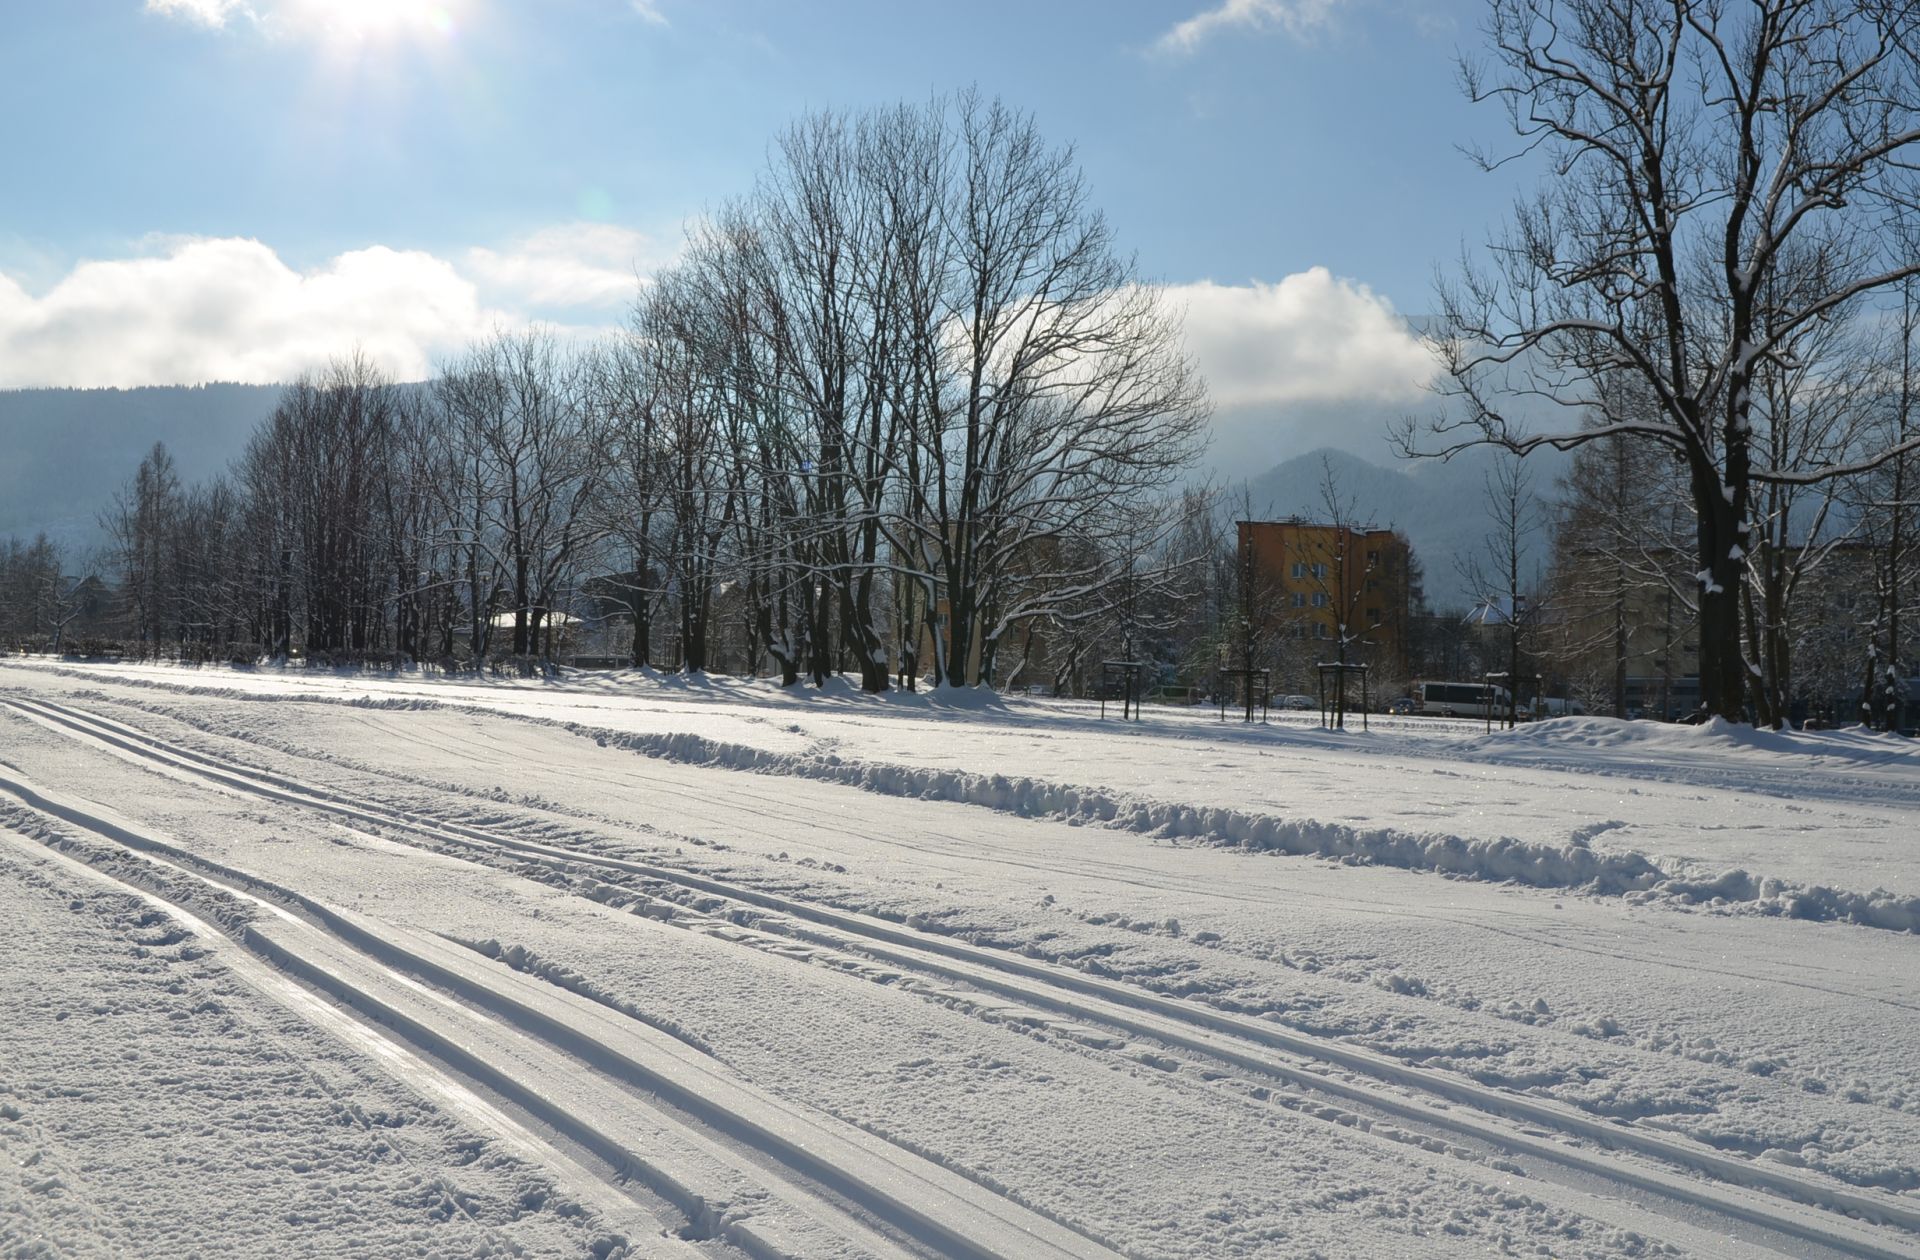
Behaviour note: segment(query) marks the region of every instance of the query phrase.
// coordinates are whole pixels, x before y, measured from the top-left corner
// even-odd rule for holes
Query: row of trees
[[[922,106],[806,117],[780,137],[758,186],[693,229],[681,260],[642,287],[626,332],[596,345],[570,345],[548,331],[502,332],[467,349],[424,386],[392,384],[355,356],[290,386],[229,475],[183,488],[163,448],[148,455],[106,519],[139,644],[252,645],[271,655],[487,659],[544,655],[585,593],[628,614],[632,662],[655,663],[665,627],[675,665],[707,669],[723,636],[747,669],[769,659],[787,682],[849,670],[875,691],[893,674],[960,683],[993,677],[1016,630],[1047,626],[1059,637],[1172,580],[1177,477],[1203,444],[1208,406],[1173,316],[1138,278],[1090,201],[1070,149],[1048,146],[1028,117],[968,93]]]
[[[1857,329],[1851,312],[1838,313],[1824,331],[1848,349],[1843,371],[1816,389],[1772,391],[1755,424],[1776,465],[1802,461],[1820,470],[1818,479],[1767,484],[1752,495],[1738,625],[1748,715],[1771,726],[1824,710],[1833,720],[1861,719],[1884,729],[1907,725],[1920,607],[1920,546],[1916,546],[1911,488],[1920,456],[1910,447],[1920,332],[1920,284],[1901,284],[1892,317]],[[1468,574],[1485,607],[1494,607],[1513,652],[1602,711],[1674,711],[1676,701],[1637,705],[1630,696],[1658,678],[1662,694],[1684,693],[1679,712],[1692,708],[1697,662],[1708,651],[1686,464],[1658,446],[1615,432],[1579,446],[1552,494],[1538,493],[1518,459],[1500,466],[1489,480],[1491,571]],[[1545,566],[1521,565],[1521,540],[1535,530],[1552,538]]]
[[[1857,342],[1843,378],[1805,398],[1777,395],[1758,428],[1776,460],[1806,459],[1812,468],[1842,470],[1805,482],[1768,483],[1750,496],[1748,542],[1743,548],[1737,646],[1746,674],[1745,713],[1771,726],[1839,697],[1858,697],[1855,711],[1831,715],[1889,728],[1907,725],[1920,607],[1920,546],[1915,546],[1913,485],[1920,457],[1910,446],[1920,325],[1904,314]],[[1615,434],[1580,448],[1563,479],[1556,511],[1553,557],[1545,588],[1551,645],[1562,661],[1604,664],[1607,678],[1589,678],[1587,690],[1622,706],[1628,672],[1692,673],[1689,651],[1697,643],[1704,658],[1710,642],[1694,541],[1695,525],[1683,463],[1650,446]],[[1818,450],[1804,457],[1785,453],[1796,442]]]
[[[1920,8],[1882,0],[1491,0],[1487,61],[1462,67],[1471,97],[1503,103],[1524,151],[1546,162],[1539,195],[1518,205],[1508,231],[1442,291],[1436,337],[1454,407],[1430,425],[1410,424],[1402,439],[1409,451],[1436,455],[1487,442],[1521,454],[1548,446],[1581,450],[1582,527],[1616,572],[1662,583],[1697,627],[1701,700],[1712,714],[1780,723],[1791,693],[1795,589],[1842,532],[1886,550],[1873,617],[1875,690],[1886,694],[1906,667],[1897,659],[1906,565],[1912,424],[1913,279],[1920,274]],[[1541,405],[1579,420],[1537,423]],[[1845,529],[1831,530],[1843,503],[1854,509]],[[1516,155],[1487,154],[1489,168]]]
[[[77,579],[68,573],[62,550],[43,533],[29,541],[14,537],[0,538],[0,643],[25,642],[43,644],[60,651],[71,627],[101,616],[108,602],[106,589],[96,580]]]
[[[423,467],[438,401],[428,390],[388,386],[350,362],[292,390],[229,480],[183,492],[162,449],[152,453],[129,484],[111,523],[122,540],[119,601],[98,582],[72,577],[48,541],[0,543],[0,639],[60,647],[119,621],[119,632],[209,657],[238,643],[244,656],[297,644],[317,653],[473,660],[551,650],[554,608],[613,603],[627,613],[649,606],[674,625],[683,612],[673,590],[612,567],[637,542],[658,572],[688,572],[668,532],[600,530],[594,521],[612,506],[608,471],[578,465],[563,480],[596,490],[574,506],[548,492],[554,479],[478,427],[443,481],[376,471]],[[1472,678],[1498,670],[1609,712],[1684,712],[1698,628],[1687,594],[1686,511],[1676,469],[1643,446],[1613,438],[1581,449],[1556,489],[1538,493],[1522,462],[1497,464],[1486,481],[1487,538],[1478,553],[1453,558],[1472,604],[1427,611],[1418,556],[1360,543],[1366,519],[1327,469],[1314,504],[1260,506],[1188,488],[1171,514],[1173,528],[1102,591],[1098,616],[1033,618],[1019,627],[996,682],[1085,695],[1105,659],[1146,660],[1187,687],[1214,689],[1219,668],[1271,667],[1277,690],[1311,692],[1320,661],[1367,661],[1382,700],[1415,678]],[[1779,714],[1842,695],[1864,695],[1870,721],[1900,726],[1920,564],[1902,488],[1913,472],[1908,455],[1832,485],[1815,541],[1775,548],[1785,649],[1768,675]],[[1230,520],[1267,515],[1291,505],[1319,524],[1279,560],[1298,579],[1282,585],[1251,578]],[[479,348],[464,358],[461,389],[538,358],[520,342]],[[750,642],[752,602],[721,597],[736,647]],[[911,602],[914,588],[896,578],[880,585],[888,624]],[[629,615],[628,658],[646,660],[647,620]],[[722,666],[752,670],[771,657],[737,651]],[[545,455],[591,449],[546,434]],[[1546,566],[1533,559],[1538,534],[1553,540]],[[433,485],[451,488],[446,499],[412,492]]]

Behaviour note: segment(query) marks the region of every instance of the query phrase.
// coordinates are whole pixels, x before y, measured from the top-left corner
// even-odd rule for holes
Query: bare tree
[[[168,581],[175,613],[173,636],[177,643],[200,659],[209,659],[224,646],[236,642],[247,619],[248,598],[239,562],[245,551],[241,533],[243,504],[229,479],[220,476],[183,494],[175,522]]]
[[[1773,480],[1756,482],[1751,496],[1747,583],[1743,593],[1752,702],[1758,722],[1778,728],[1787,725],[1795,693],[1795,658],[1802,638],[1795,607],[1800,592],[1860,522],[1845,522],[1840,503],[1849,486],[1844,478],[1830,477],[1815,481]],[[1842,466],[1878,444],[1869,423],[1876,380],[1867,357],[1879,348],[1854,333],[1851,304],[1778,338],[1779,353],[1761,362],[1754,373],[1752,417],[1754,451],[1769,467],[1813,468]],[[1816,265],[1783,267],[1759,296],[1759,322],[1764,332],[1781,309],[1794,310],[1827,281]]]
[[[1047,147],[1031,118],[970,93],[955,102],[953,180],[940,205],[940,233],[902,279],[912,338],[903,510],[895,519],[895,553],[926,589],[939,678],[958,684],[992,676],[994,652],[1009,629],[1119,578],[1123,547],[1109,546],[1160,507],[1159,494],[1201,448],[1208,411],[1201,382],[1180,346],[1177,320],[1115,250],[1109,225],[1091,206],[1071,150]],[[1071,536],[1096,544],[1088,549],[1060,545]]]
[[[1172,620],[1174,657],[1182,673],[1192,678],[1214,678],[1216,687],[1224,682],[1218,671],[1243,659],[1250,667],[1255,656],[1251,645],[1243,645],[1237,632],[1240,615],[1262,605],[1240,597],[1240,582],[1245,570],[1237,540],[1227,531],[1227,494],[1221,487],[1204,482],[1189,484],[1180,491],[1177,508],[1179,523],[1165,545],[1167,555],[1181,566],[1183,592],[1177,595]],[[1244,484],[1237,509],[1241,519],[1252,519],[1251,496]]]
[[[1524,572],[1529,540],[1544,533],[1548,522],[1544,506],[1532,491],[1530,476],[1518,458],[1511,457],[1496,463],[1486,476],[1486,509],[1490,527],[1482,556],[1464,558],[1461,571],[1478,604],[1473,616],[1484,627],[1494,628],[1502,642],[1508,697],[1507,727],[1517,724],[1523,654],[1541,617],[1543,607],[1534,582]]]
[[[85,576],[77,578],[64,573],[65,553],[43,532],[26,542],[12,536],[0,541],[0,645],[14,643],[28,650],[60,651],[68,627],[89,613],[96,613],[91,586]]]
[[[690,673],[706,671],[715,591],[724,562],[723,546],[740,513],[744,495],[737,452],[753,405],[753,382],[744,374],[745,328],[729,305],[739,292],[714,281],[721,262],[711,254],[697,253],[687,268],[658,277],[645,296],[640,316],[656,389],[661,491],[666,519],[665,577],[678,607],[681,666]]]
[[[1554,513],[1548,593],[1555,614],[1541,629],[1546,649],[1586,702],[1624,718],[1628,712],[1630,671],[1655,659],[1646,649],[1644,635],[1635,635],[1655,608],[1664,611],[1678,600],[1690,624],[1694,586],[1675,569],[1690,548],[1673,527],[1683,517],[1690,522],[1683,469],[1669,451],[1616,433],[1579,449],[1558,484],[1559,496]]]
[[[1861,692],[1861,718],[1880,730],[1902,729],[1908,721],[1911,662],[1908,647],[1915,601],[1920,598],[1920,538],[1916,538],[1912,513],[1920,489],[1914,455],[1902,453],[1857,482],[1852,506],[1864,545],[1872,552],[1872,607],[1865,629],[1864,677]],[[1900,303],[1891,323],[1892,351],[1879,378],[1878,445],[1906,448],[1920,427],[1917,392],[1920,388],[1920,281],[1910,278],[1899,286]]]
[[[396,395],[385,448],[386,469],[376,491],[376,510],[383,535],[381,554],[391,574],[390,607],[394,651],[402,661],[419,661],[435,655],[450,659],[458,612],[451,601],[454,583],[451,543],[457,531],[448,508],[448,491],[459,481],[450,445],[442,440],[441,414],[426,391],[410,390]]]
[[[357,353],[335,361],[326,368],[289,386],[243,457],[241,478],[250,503],[235,514],[245,516],[259,568],[269,573],[271,650],[289,651],[297,625],[300,642],[309,654],[360,656],[376,648],[384,636],[390,574],[381,554],[380,506],[391,467],[392,428],[398,406],[394,384]]]
[[[903,341],[890,289],[900,257],[891,240],[892,216],[913,210],[912,192],[888,185],[904,168],[887,159],[886,146],[901,143],[892,131],[927,126],[923,112],[903,109],[864,116],[855,123],[831,113],[810,114],[784,133],[752,205],[763,248],[753,252],[756,299],[746,305],[774,352],[773,386],[791,406],[804,467],[794,470],[795,488],[812,527],[803,543],[824,591],[813,607],[808,633],[816,680],[830,668],[836,620],[839,644],[859,669],[864,690],[885,691],[889,675],[888,640],[879,620],[882,526],[900,422],[893,389]]]
[[[465,467],[472,469],[474,498],[473,545],[487,548],[507,583],[508,610],[513,616],[512,654],[523,659],[541,652],[541,637],[577,562],[595,539],[595,517],[588,511],[607,473],[600,416],[588,398],[589,373],[581,357],[562,346],[553,331],[538,328],[519,333],[498,333],[470,348],[436,383],[439,405],[459,434]]]
[[[1575,0],[1493,0],[1487,27],[1493,65],[1462,67],[1471,98],[1503,101],[1524,149],[1545,155],[1550,173],[1536,200],[1521,205],[1484,267],[1470,266],[1439,294],[1443,317],[1435,338],[1456,410],[1402,439],[1411,452],[1434,454],[1488,441],[1520,454],[1548,445],[1565,449],[1618,434],[1663,445],[1685,461],[1694,516],[1703,702],[1712,713],[1743,719],[1750,669],[1742,651],[1742,610],[1757,486],[1816,483],[1876,467],[1904,448],[1885,444],[1839,464],[1778,463],[1755,443],[1755,400],[1768,367],[1789,368],[1794,341],[1819,322],[1920,272],[1920,261],[1882,229],[1884,216],[1913,206],[1912,161],[1920,146],[1920,10],[1897,0]],[[1598,424],[1534,427],[1512,414],[1519,398],[1600,416]],[[1656,404],[1651,415],[1610,412],[1604,382],[1620,372],[1631,376]],[[1814,282],[1781,284],[1793,269]]]
[[[157,650],[172,613],[166,580],[181,490],[172,457],[163,444],[157,443],[143,459],[131,481],[118,494],[101,522],[111,539],[120,572],[120,590],[129,603],[136,638],[143,652]]]
[[[596,360],[595,396],[605,418],[609,470],[605,491],[597,502],[602,535],[618,541],[625,553],[626,570],[603,581],[604,593],[625,605],[632,619],[630,659],[637,668],[653,664],[653,624],[663,592],[656,559],[665,504],[660,433],[660,381],[651,370],[649,351],[638,329],[618,339]]]
[[[1291,571],[1301,588],[1293,594],[1303,603],[1295,608],[1298,626],[1313,635],[1310,645],[1318,644],[1314,668],[1323,663],[1337,666],[1338,685],[1333,697],[1332,714],[1336,726],[1344,727],[1349,705],[1347,667],[1364,663],[1370,668],[1391,663],[1374,659],[1389,615],[1405,620],[1409,574],[1390,572],[1394,557],[1384,553],[1372,523],[1361,519],[1356,499],[1343,489],[1330,459],[1322,456],[1315,523],[1296,530]],[[1324,653],[1329,643],[1334,654],[1329,662]],[[1389,598],[1403,607],[1390,609]],[[1367,611],[1378,608],[1379,619]]]

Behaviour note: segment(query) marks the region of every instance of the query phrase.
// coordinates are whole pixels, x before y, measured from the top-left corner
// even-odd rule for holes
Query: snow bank
[[[1920,742],[1858,727],[1826,731],[1779,731],[1732,723],[1716,716],[1697,726],[1586,716],[1542,720],[1485,735],[1461,745],[1461,751],[1475,750],[1495,754],[1519,750],[1579,753],[1600,750],[1643,751],[1654,755],[1744,751],[1796,758],[1825,758],[1886,764],[1920,765]]]
[[[1470,839],[1447,833],[1413,833],[1112,795],[1098,788],[1053,783],[1038,779],[850,760],[831,754],[797,756],[710,740],[696,735],[616,733],[570,724],[566,728],[602,744],[681,763],[825,780],[886,795],[963,803],[1025,816],[1104,826],[1171,839],[1191,839],[1258,850],[1340,859],[1548,887],[1589,887],[1611,893],[1651,889],[1662,873],[1640,854],[1598,853],[1581,841],[1553,846],[1510,838]]]
[[[1440,832],[1418,833],[1151,800],[1020,776],[988,775],[845,759],[833,754],[791,755],[685,734],[623,734],[570,723],[564,728],[600,743],[679,763],[824,780],[892,796],[963,803],[1020,815],[1250,849],[1357,862],[1461,877],[1699,905],[1737,905],[1756,912],[1803,919],[1834,920],[1899,931],[1920,932],[1920,899],[1877,889],[1866,893],[1800,885],[1735,871],[1707,880],[1663,870],[1643,854],[1594,850],[1587,834],[1556,845],[1511,837],[1471,838]]]
[[[760,699],[768,693],[804,703],[848,702],[918,710],[955,710],[974,712],[1007,709],[1006,698],[989,687],[944,684],[913,691],[894,689],[879,693],[866,692],[845,676],[834,676],[818,687],[804,681],[783,688],[769,679],[733,680],[733,691],[749,693],[743,698]]]

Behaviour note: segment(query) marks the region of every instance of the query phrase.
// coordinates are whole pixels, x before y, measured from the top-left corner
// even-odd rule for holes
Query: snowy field
[[[1371,732],[1327,732],[1293,714],[1252,729],[1202,708],[1124,724],[1067,701],[782,692],[765,684],[618,674],[508,683],[0,660],[0,1255],[1040,1257],[1920,1256],[1920,748],[1859,734],[1781,735],[1568,718],[1489,736],[1480,724],[1376,719]]]

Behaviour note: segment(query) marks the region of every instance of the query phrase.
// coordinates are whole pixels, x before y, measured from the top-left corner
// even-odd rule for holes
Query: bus
[[[1417,685],[1414,692],[1414,708],[1417,713],[1453,717],[1506,717],[1510,704],[1508,688],[1494,684],[1457,682],[1430,682]]]

